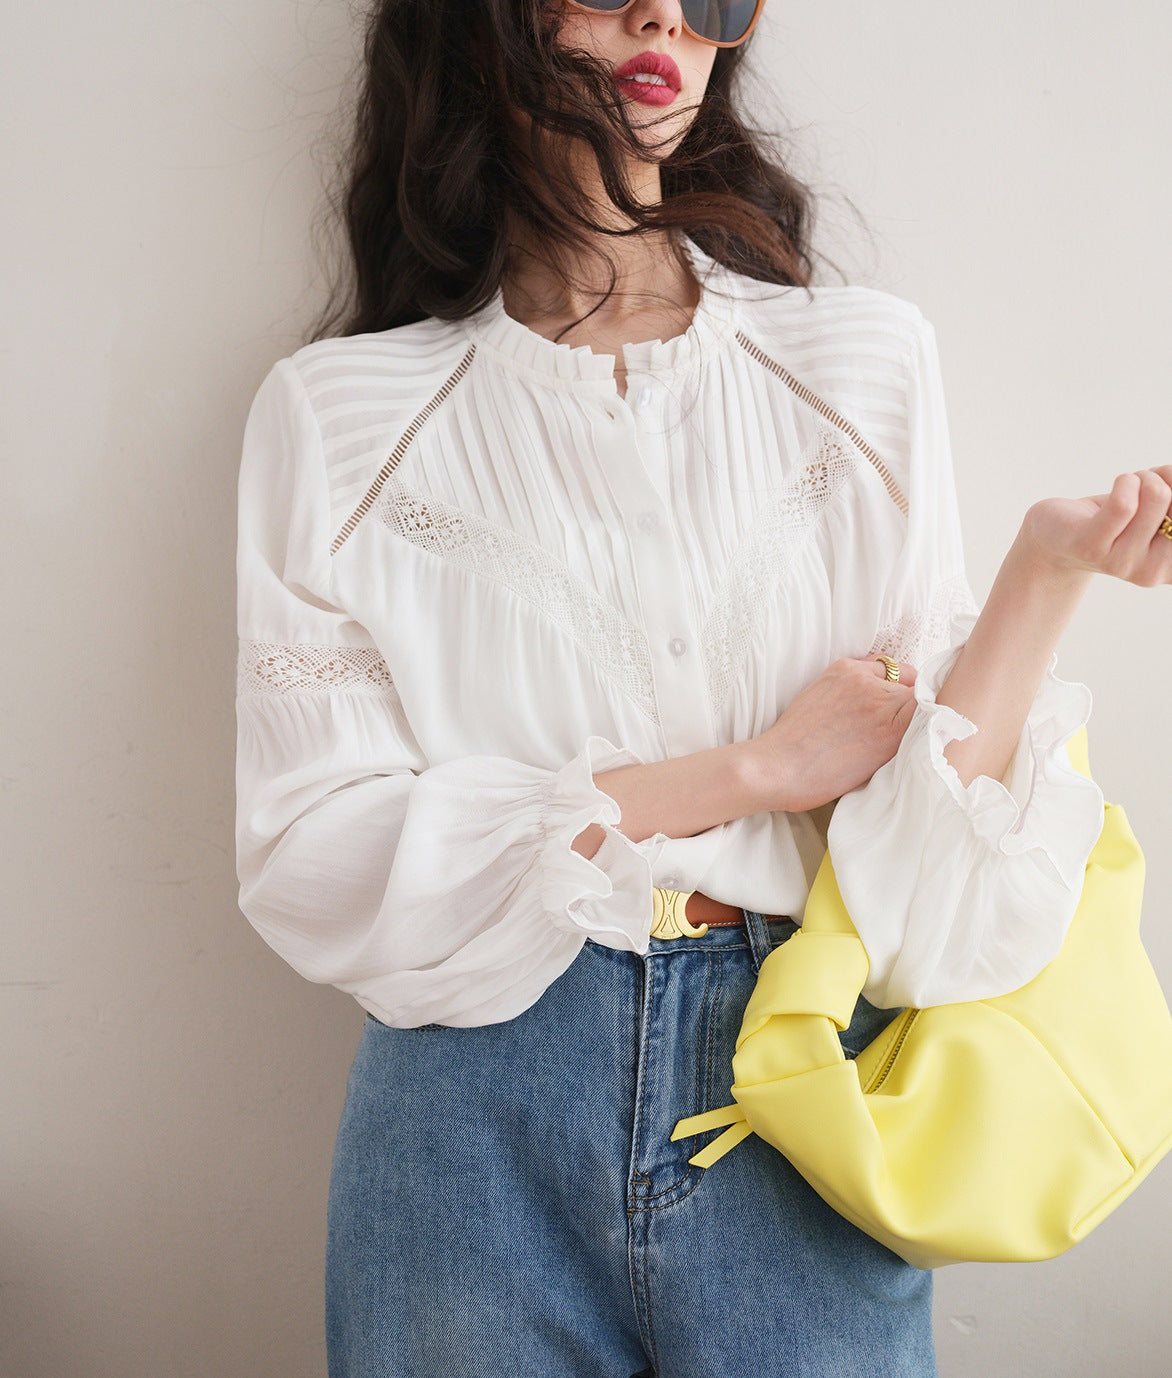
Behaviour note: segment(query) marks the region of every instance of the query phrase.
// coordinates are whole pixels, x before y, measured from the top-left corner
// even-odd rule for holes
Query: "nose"
[[[683,23],[682,8],[678,0],[635,0],[625,16],[628,26],[632,32],[643,33],[652,24],[676,36],[682,31]]]

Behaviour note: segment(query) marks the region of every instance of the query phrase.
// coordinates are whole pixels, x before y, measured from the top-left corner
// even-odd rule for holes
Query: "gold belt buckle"
[[[653,890],[654,912],[650,935],[659,938],[696,937],[704,935],[708,930],[708,924],[703,922],[698,926],[694,925],[687,919],[685,911],[688,898],[693,892],[683,892],[656,886]]]

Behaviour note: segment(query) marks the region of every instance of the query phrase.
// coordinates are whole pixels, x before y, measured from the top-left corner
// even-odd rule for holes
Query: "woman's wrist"
[[[934,698],[937,703],[951,707],[975,723],[977,734],[950,742],[943,753],[966,788],[979,774],[1003,780],[1051,657],[1094,575],[1087,569],[1056,563],[1037,549],[1024,524],[998,571],[992,589],[954,665]]]
[[[1074,607],[1093,578],[1095,571],[1085,565],[1061,560],[1047,553],[1031,535],[1031,516],[1028,512],[1003,562],[1002,568],[1016,569],[1015,576],[1032,589],[1042,591],[1044,596],[1061,603],[1065,598]]]
[[[789,807],[788,777],[784,761],[780,760],[776,752],[764,744],[760,737],[730,746],[730,767],[738,782],[736,787],[745,804],[745,813],[787,811]]]

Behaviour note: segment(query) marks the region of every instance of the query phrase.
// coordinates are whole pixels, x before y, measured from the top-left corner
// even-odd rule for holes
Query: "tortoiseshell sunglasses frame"
[[[743,35],[731,42],[722,42],[697,33],[689,24],[685,14],[683,20],[684,29],[698,41],[718,47],[735,47],[745,42],[753,32],[764,8],[765,0],[756,0],[756,6],[751,20]],[[636,0],[627,0],[622,4],[614,8],[602,8],[586,3],[582,0],[565,0],[566,4],[593,15],[617,15],[627,11]],[[682,5],[682,12],[687,7]]]

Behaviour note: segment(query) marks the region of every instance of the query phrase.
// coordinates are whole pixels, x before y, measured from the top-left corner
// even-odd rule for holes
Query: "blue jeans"
[[[686,1162],[720,1130],[670,1142],[676,1120],[731,1101],[731,1060],[740,1021],[762,959],[797,928],[746,910],[747,927],[719,926],[696,938],[652,939],[647,955],[616,951],[591,941],[534,1005],[513,1020],[477,1027],[390,1028],[368,1016],[349,1079],[330,1183],[326,1272],[326,1324],[330,1378],[733,1378],[935,1378],[930,1273],[914,1269],[829,1208],[776,1149],[752,1134],[708,1170]],[[843,1046],[857,1053],[893,1015],[861,1000]]]

